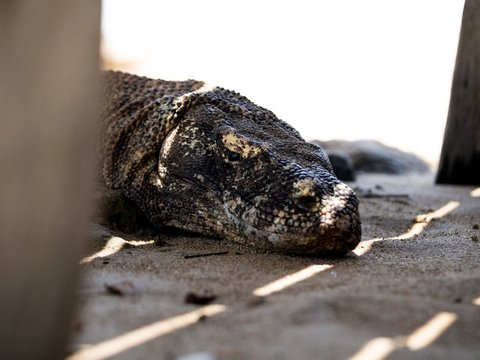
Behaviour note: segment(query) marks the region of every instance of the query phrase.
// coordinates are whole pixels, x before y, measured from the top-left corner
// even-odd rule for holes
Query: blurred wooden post
[[[446,126],[443,145],[436,182],[454,184],[480,184],[480,0],[466,0],[463,17],[455,70],[451,93],[450,107]]]
[[[87,233],[92,191],[93,146],[95,139],[95,123],[98,113],[97,98],[100,0],[65,1],[61,0],[10,0],[0,2],[0,190],[0,359],[60,359],[64,357],[64,349],[70,326],[74,291],[79,268],[78,263]]]

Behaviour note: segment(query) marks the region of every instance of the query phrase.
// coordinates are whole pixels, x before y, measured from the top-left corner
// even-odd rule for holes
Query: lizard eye
[[[241,160],[241,155],[238,153],[228,150],[227,149],[226,154],[227,160],[231,162],[237,162]]]

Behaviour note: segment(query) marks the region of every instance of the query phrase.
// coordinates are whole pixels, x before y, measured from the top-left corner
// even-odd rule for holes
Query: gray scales
[[[253,103],[238,93],[196,81],[170,81],[156,80],[120,72],[106,71],[104,75],[104,106],[100,148],[100,174],[107,191],[127,199],[156,227],[170,226],[204,235],[230,239],[264,249],[303,254],[342,254],[354,249],[361,239],[361,226],[358,209],[358,200],[352,189],[337,179],[327,156],[320,146],[306,142],[295,129],[275,116],[272,112]]]

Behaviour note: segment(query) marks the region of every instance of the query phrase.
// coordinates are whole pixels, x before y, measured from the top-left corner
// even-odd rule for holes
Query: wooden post
[[[437,183],[460,184],[480,184],[480,0],[466,0],[463,17],[454,76],[451,93],[450,106],[436,181]]]
[[[97,105],[98,58],[100,10],[100,0],[65,1],[61,0],[12,0],[0,2],[0,204],[0,359],[63,359],[71,321],[74,290],[79,267],[78,262],[87,234],[91,201],[95,132],[95,123],[99,110]]]

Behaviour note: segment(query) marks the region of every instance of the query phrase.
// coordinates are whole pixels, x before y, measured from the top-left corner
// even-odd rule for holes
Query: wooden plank
[[[436,181],[437,183],[460,184],[480,184],[480,0],[466,0],[463,17],[451,95],[449,111]]]
[[[97,98],[100,1],[26,0],[0,1],[0,69],[2,76],[0,83],[0,157],[2,166],[0,175],[0,359],[64,359],[64,348],[71,320],[73,299],[78,269],[78,263],[87,234],[91,197],[95,123],[98,113]]]

